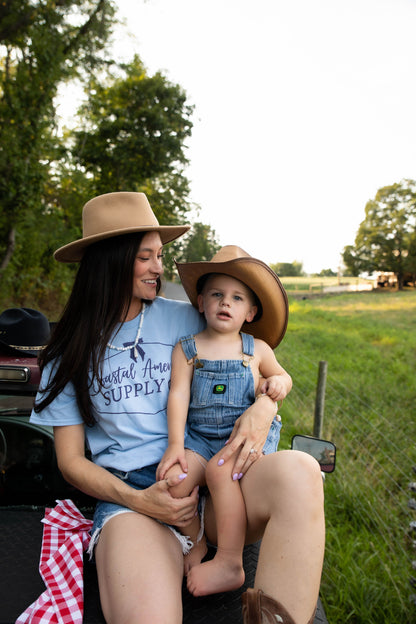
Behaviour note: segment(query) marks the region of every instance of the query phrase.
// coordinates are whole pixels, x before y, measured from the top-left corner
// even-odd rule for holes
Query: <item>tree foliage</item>
[[[191,229],[180,239],[166,246],[164,252],[164,265],[165,269],[164,276],[167,280],[172,280],[174,281],[179,279],[176,270],[175,261],[182,263],[185,262],[192,262],[210,260],[213,256],[220,248],[216,238],[216,233],[210,226],[197,221],[191,224]]]
[[[74,205],[79,209],[89,197],[104,193],[124,190],[145,192],[160,223],[170,225],[187,222],[189,213],[194,207],[189,200],[189,182],[184,173],[187,162],[185,151],[185,141],[191,135],[192,125],[191,117],[193,108],[187,104],[186,94],[179,85],[171,83],[159,72],[152,76],[148,75],[141,60],[136,56],[130,63],[119,66],[115,64],[102,76],[89,80],[87,99],[78,112],[79,123],[75,129],[67,133],[66,140],[71,147],[70,152],[63,155],[59,194],[62,215],[68,227],[60,232],[61,244],[73,237],[81,236],[79,212],[75,220]],[[166,275],[169,279],[173,274],[173,257],[181,256],[182,241],[176,241],[169,246],[166,255]]]
[[[363,272],[372,273],[378,271],[395,273],[400,288],[402,287],[405,273],[416,273],[416,181],[408,179],[379,189],[374,199],[367,202],[365,209],[365,218],[360,225],[356,237],[354,246],[350,245],[344,248],[343,259],[346,266],[355,276]]]
[[[304,275],[303,264],[299,262],[295,261],[291,263],[284,263],[284,262],[272,264],[270,265],[273,271],[278,275],[282,277],[299,277]]]
[[[74,158],[94,179],[95,192],[108,192],[112,190],[137,188],[146,185],[149,179],[162,178],[175,174],[188,162],[185,156],[184,142],[191,134],[192,124],[191,120],[192,108],[186,101],[186,95],[179,85],[171,83],[159,72],[149,77],[140,59],[136,55],[132,62],[119,67],[116,76],[107,75],[104,79],[91,79],[88,90],[89,94],[87,102],[81,109],[81,129],[75,132]]]
[[[319,273],[314,276],[318,277],[334,277],[338,274],[336,272],[329,268],[327,269],[322,269]]]
[[[208,225],[199,222],[195,222],[192,228],[184,239],[181,262],[186,262],[210,261],[217,251],[221,248],[216,239],[216,232]]]
[[[59,246],[82,236],[81,208],[90,197],[105,192],[121,190],[145,191],[161,224],[186,223],[194,207],[189,200],[189,182],[184,173],[187,164],[186,143],[192,131],[192,109],[181,86],[170,83],[160,72],[149,77],[139,57],[121,66],[108,57],[107,50],[114,23],[115,2],[111,0],[10,0],[0,5],[0,288],[3,297],[17,305],[34,305],[54,293],[62,293],[62,301],[72,281],[73,266],[60,265],[53,260],[52,253]],[[56,98],[59,87],[75,78],[86,86],[86,101],[79,111],[77,127],[61,133],[56,126]],[[172,277],[173,257],[186,258],[185,247],[189,250],[189,240],[178,240],[167,247],[167,276]],[[211,241],[211,233],[198,225],[192,243]]]
[[[108,39],[113,24],[114,6],[110,0],[58,0],[53,1],[29,0],[9,0],[0,4],[0,269],[5,282],[12,283],[15,274],[20,275],[15,285],[21,288],[25,281],[21,269],[25,265],[25,274],[33,287],[37,277],[27,262],[39,254],[43,230],[41,223],[48,208],[45,198],[45,187],[53,161],[60,146],[55,130],[55,98],[59,84],[73,77],[85,75],[103,61],[100,54]],[[8,274],[3,273],[12,260],[12,266]]]

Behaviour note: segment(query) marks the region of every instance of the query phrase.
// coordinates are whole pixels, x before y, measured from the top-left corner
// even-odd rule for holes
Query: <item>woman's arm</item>
[[[266,343],[260,340],[255,340],[255,349],[259,371],[264,377],[274,377],[275,390],[264,394],[263,387],[267,392],[266,379],[260,386],[260,392],[255,401],[237,420],[229,440],[223,451],[222,456],[225,464],[234,453],[238,452],[236,460],[231,474],[241,476],[261,454],[258,450],[263,448],[272,422],[276,416],[277,410],[276,401],[283,400],[291,390],[292,380],[290,376],[277,361],[273,351]],[[249,453],[253,448],[256,453]],[[268,395],[273,393],[273,398]]]
[[[90,496],[125,506],[135,511],[167,523],[176,525],[180,527],[185,526],[194,518],[198,499],[196,487],[189,497],[180,499],[171,497],[169,488],[181,482],[178,477],[172,477],[155,484],[144,490],[137,490],[131,487],[105,469],[96,465],[85,457],[84,425],[75,425],[54,427],[55,446],[59,468],[64,478],[71,484]]]

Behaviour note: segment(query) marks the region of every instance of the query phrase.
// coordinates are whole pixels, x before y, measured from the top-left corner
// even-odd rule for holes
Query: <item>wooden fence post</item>
[[[325,393],[327,373],[327,361],[320,361],[319,364],[318,379],[316,395],[313,436],[320,438],[322,437],[323,419],[324,413]]]

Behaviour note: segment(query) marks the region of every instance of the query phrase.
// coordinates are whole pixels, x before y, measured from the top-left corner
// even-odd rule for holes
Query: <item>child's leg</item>
[[[170,488],[169,490],[173,497],[178,498],[188,496],[196,485],[205,485],[205,472],[206,460],[201,456],[193,451],[186,449],[185,452],[188,465],[188,476],[179,484]],[[199,564],[207,552],[206,540],[203,534],[197,542],[201,525],[198,514],[191,523],[180,532],[188,535],[194,545],[189,553],[184,557],[184,569],[186,575],[194,565]],[[166,473],[166,478],[170,476],[179,474],[183,471],[179,465],[175,465]]]
[[[232,480],[231,470],[234,462],[232,458],[223,466],[218,466],[218,461],[221,456],[220,452],[212,458],[207,465],[206,474],[207,484],[212,498],[216,521],[218,540],[218,547],[215,557],[210,561],[205,562],[192,568],[188,575],[187,583],[189,591],[194,595],[198,596],[236,589],[244,583],[245,576],[242,557],[245,539],[246,527],[246,510],[239,482]]]

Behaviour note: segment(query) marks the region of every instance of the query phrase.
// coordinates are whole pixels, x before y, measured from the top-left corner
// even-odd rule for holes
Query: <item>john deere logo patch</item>
[[[220,384],[214,386],[213,391],[214,394],[224,394],[226,390],[226,385]]]

